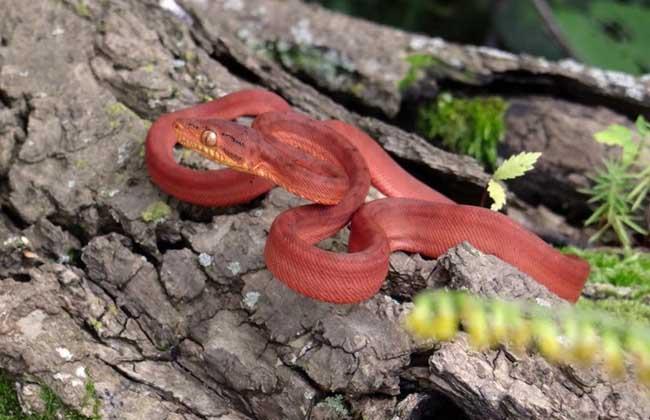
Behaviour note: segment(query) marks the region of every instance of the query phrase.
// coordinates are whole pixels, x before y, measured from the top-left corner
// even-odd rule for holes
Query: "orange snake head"
[[[261,143],[260,134],[248,127],[226,120],[214,119],[182,118],[174,121],[173,126],[177,140],[183,146],[199,153],[209,159],[243,172],[254,173],[258,167],[261,160],[261,154],[260,147]]]

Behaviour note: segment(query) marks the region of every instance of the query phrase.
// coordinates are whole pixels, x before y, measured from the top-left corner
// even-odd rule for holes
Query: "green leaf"
[[[642,136],[650,136],[650,123],[647,121],[645,119],[642,115],[639,115],[636,121],[636,125],[638,133]]]
[[[612,124],[602,131],[595,133],[594,137],[596,141],[603,144],[619,146],[623,148],[623,164],[630,164],[636,156],[638,150],[638,146],[632,139],[633,132],[628,128],[624,126],[616,124]]]
[[[611,225],[617,236],[619,240],[625,249],[630,249],[630,239],[628,233],[623,224],[620,218],[614,218],[611,223]]]
[[[606,129],[595,133],[594,138],[599,142],[604,144],[613,145],[617,145],[623,147],[632,140],[632,131],[626,127],[618,124],[611,124]]]
[[[585,226],[588,226],[599,221],[601,217],[605,212],[607,210],[607,206],[603,205],[602,204],[584,223]]]
[[[500,210],[505,204],[506,200],[506,192],[504,188],[500,183],[493,179],[491,179],[488,184],[487,188],[490,198],[494,201],[490,208],[491,210],[496,211]]]
[[[510,157],[506,160],[498,167],[493,176],[493,180],[504,180],[516,178],[531,170],[538,159],[542,154],[538,152],[523,152]]]

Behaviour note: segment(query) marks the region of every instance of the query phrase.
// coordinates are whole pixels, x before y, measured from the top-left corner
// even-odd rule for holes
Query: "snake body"
[[[294,290],[315,299],[337,303],[353,303],[368,299],[379,290],[387,274],[390,252],[401,250],[436,257],[465,240],[484,252],[495,255],[525,272],[559,296],[570,301],[576,301],[589,274],[589,265],[581,259],[564,255],[504,215],[479,207],[457,204],[421,182],[399,167],[381,147],[361,130],[340,121],[316,121],[293,111],[281,97],[263,90],[244,90],[202,105],[164,115],[151,126],[146,143],[146,162],[152,180],[166,192],[178,198],[198,205],[221,206],[245,202],[267,191],[276,184],[316,203],[287,210],[278,216],[271,226],[264,253],[266,264],[275,277]],[[238,170],[196,171],[182,167],[174,161],[171,151],[177,141],[209,158],[233,167]],[[349,253],[336,253],[317,248],[316,243],[331,236],[351,221]],[[371,183],[389,197],[364,204]],[[257,116],[251,127],[245,127],[230,120],[243,115]]]

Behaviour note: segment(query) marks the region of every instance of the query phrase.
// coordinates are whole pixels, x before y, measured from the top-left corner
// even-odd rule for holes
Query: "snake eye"
[[[204,130],[201,135],[201,139],[204,145],[209,146],[215,146],[217,142],[218,137],[216,133],[214,131],[208,130]]]

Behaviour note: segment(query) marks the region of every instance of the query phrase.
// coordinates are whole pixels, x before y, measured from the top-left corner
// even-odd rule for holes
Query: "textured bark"
[[[151,120],[161,113],[256,84],[277,90],[298,107],[318,118],[337,117],[362,126],[396,157],[469,192],[457,196],[476,195],[488,177],[473,160],[445,153],[416,136],[376,118],[362,116],[331,99],[338,89],[293,76],[281,65],[260,54],[244,31],[315,39],[348,48],[345,36],[368,48],[365,57],[348,52],[357,79],[370,87],[356,101],[391,115],[402,101],[395,83],[406,68],[391,57],[419,47],[466,58],[465,65],[488,78],[515,71],[513,61],[527,67],[543,61],[481,49],[460,47],[353,20],[293,1],[231,0],[186,5],[195,26],[159,8],[157,2],[119,1],[0,1],[0,201],[0,367],[16,376],[25,408],[39,410],[38,389],[46,384],[71,406],[90,416],[96,406],[103,419],[284,419],[317,418],[418,419],[435,415],[459,418],[648,418],[650,411],[647,395],[631,382],[609,383],[596,372],[553,367],[536,357],[516,357],[502,350],[484,354],[471,351],[463,339],[439,346],[414,343],[400,325],[414,293],[426,286],[466,288],[480,294],[533,298],[556,306],[547,291],[513,268],[462,243],[435,262],[398,253],[391,258],[393,270],[381,293],[360,305],[331,305],[312,301],[288,290],[265,269],[262,252],[269,225],[279,212],[302,201],[278,189],[250,204],[229,209],[198,209],[162,194],[149,180],[143,162],[144,137]],[[561,77],[616,104],[643,107],[648,96],[629,93],[616,79],[596,85],[571,66],[547,63],[549,77]],[[213,167],[201,159],[178,153],[188,165]],[[328,247],[340,250],[346,233],[327,242]],[[161,215],[151,220],[151,206],[163,203]],[[627,89],[647,89],[636,79]]]
[[[585,172],[600,164],[603,156],[617,153],[593,141],[592,134],[615,122],[633,127],[630,118],[647,114],[650,109],[650,78],[634,78],[626,74],[586,67],[571,60],[554,63],[537,57],[519,56],[488,48],[457,45],[381,26],[340,15],[295,1],[239,0],[224,3],[182,0],[198,26],[197,32],[218,45],[215,51],[228,51],[237,57],[237,61],[266,83],[314,115],[339,118],[356,124],[367,130],[393,154],[416,164],[437,188],[457,198],[477,202],[486,179],[466,163],[444,157],[445,165],[421,152],[428,149],[419,141],[409,141],[407,150],[401,143],[402,133],[374,119],[346,112],[320,96],[306,95],[302,83],[282,76],[274,66],[249,66],[250,60],[276,59],[283,69],[358,108],[375,111],[390,119],[399,113],[404,102],[419,104],[443,88],[481,95],[497,94],[505,98],[510,105],[506,121],[507,136],[500,152],[505,157],[524,150],[544,152],[544,158],[535,173],[512,183],[513,190],[534,204],[542,204],[569,215],[574,220],[588,211],[583,195],[577,191],[587,185]],[[414,53],[433,56],[433,62],[408,90],[398,87],[410,68],[406,58]],[[450,178],[448,164],[457,175]],[[650,165],[650,156],[646,155],[642,160]],[[554,194],[544,194],[551,185]],[[459,164],[465,168],[458,173]]]

